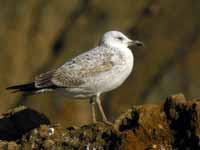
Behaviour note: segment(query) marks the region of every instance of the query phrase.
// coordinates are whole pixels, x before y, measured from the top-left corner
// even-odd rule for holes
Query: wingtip
[[[6,90],[8,90],[12,92],[12,93],[21,92],[27,92],[33,90],[34,90],[35,86],[34,88],[34,83],[29,83],[27,84],[16,85],[7,87],[6,86]]]
[[[5,88],[7,89],[5,90],[13,90],[18,89],[19,86],[10,86]]]
[[[11,88],[13,87],[7,87],[4,89],[9,90],[13,89]]]
[[[6,87],[5,90],[6,90],[13,94],[19,92],[19,89],[13,88],[11,85],[10,87]]]

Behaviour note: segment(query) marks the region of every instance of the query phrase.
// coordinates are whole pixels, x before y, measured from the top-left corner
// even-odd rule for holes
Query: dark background
[[[132,73],[126,82],[118,89],[106,94],[102,97],[105,110],[110,120],[114,120],[120,113],[124,112],[133,105],[137,105],[145,103],[160,103],[164,101],[165,97],[171,94],[182,92],[189,98],[198,97],[200,88],[199,72],[200,60],[200,0],[168,0],[164,1],[160,0],[117,0],[113,1],[109,0],[0,0],[0,95],[0,113],[4,112],[8,109],[16,106],[20,104],[26,105],[39,111],[47,115],[54,123],[58,122],[64,125],[82,125],[90,122],[90,111],[88,101],[72,100],[50,94],[35,95],[30,97],[18,94],[11,94],[5,90],[6,86],[29,82],[38,74],[50,70],[59,66],[72,57],[95,46],[103,33],[110,30],[120,30],[132,39],[142,40],[145,44],[145,48],[140,48],[133,51],[135,58],[135,65]]]

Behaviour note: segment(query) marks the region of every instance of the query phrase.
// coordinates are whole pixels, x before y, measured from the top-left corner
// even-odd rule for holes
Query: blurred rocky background
[[[200,60],[200,17],[199,13],[200,7],[200,0],[169,0],[165,1],[157,0],[142,0],[138,1],[134,0],[118,0],[114,1],[108,0],[8,0],[0,0],[0,101],[0,113],[4,112],[8,109],[23,104],[45,114],[55,123],[59,122],[65,126],[89,124],[91,120],[88,101],[84,101],[78,100],[74,101],[64,97],[60,97],[52,94],[46,94],[30,96],[17,94],[11,94],[5,90],[6,86],[29,82],[38,74],[58,67],[68,59],[98,44],[98,41],[103,33],[110,30],[117,30],[121,31],[133,39],[142,40],[145,44],[145,48],[140,48],[133,51],[135,58],[135,65],[132,73],[126,82],[118,89],[104,95],[103,100],[104,107],[110,120],[114,120],[120,113],[124,112],[133,105],[148,103],[158,103],[168,95],[179,92],[183,92],[188,98],[198,97],[200,88],[199,72]]]

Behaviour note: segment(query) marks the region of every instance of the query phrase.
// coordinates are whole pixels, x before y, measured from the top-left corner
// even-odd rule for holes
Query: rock
[[[196,100],[190,101],[186,101],[184,97],[185,96],[179,95],[177,96],[173,96],[168,98],[165,103],[164,105],[164,109],[169,125],[170,129],[171,129],[174,141],[173,142],[173,146],[174,148],[185,149],[200,149],[200,101]]]
[[[65,128],[58,124],[52,126],[43,115],[38,118],[37,126],[24,129],[24,126],[18,126],[18,128],[10,128],[11,131],[5,130],[4,133],[6,140],[0,142],[0,149],[19,149],[28,150],[35,149],[52,150],[56,149],[61,150],[65,149],[70,150],[80,149],[89,150],[93,149],[100,150],[145,150],[156,149],[160,150],[179,149],[200,149],[200,100],[195,100],[187,101],[182,94],[179,94],[168,97],[164,104],[157,105],[147,104],[133,107],[119,117],[115,122],[113,126],[110,126],[103,123],[100,123],[85,125],[81,127],[71,127]],[[24,113],[24,110],[30,110],[30,109],[23,107],[23,109],[17,108],[3,116],[0,121],[5,118],[8,120],[16,114],[14,110],[18,110],[17,113]],[[22,130],[23,134],[17,136],[14,134],[8,134],[14,136],[7,138],[6,133],[16,133],[18,130]],[[18,117],[17,122],[24,122],[25,117]],[[33,123],[32,118],[25,121],[27,125]],[[16,123],[16,122],[12,122],[9,124]],[[37,116],[36,118],[33,120],[37,120]]]
[[[42,114],[37,112],[37,111],[31,109],[24,106],[21,106],[10,110],[6,113],[0,116],[0,140],[5,140],[9,141],[18,139],[22,137],[22,135],[33,129],[38,127],[42,124],[50,124],[50,122],[48,118]]]
[[[116,149],[121,146],[122,138],[119,132],[116,131],[110,127],[102,123],[98,123],[96,124],[86,125],[79,128],[67,128],[67,129],[60,126],[56,126],[54,127],[50,125],[42,126],[39,128],[34,130],[27,134],[22,137],[22,143],[29,143],[29,145],[34,145],[34,148],[37,149],[42,148],[47,149],[55,147],[57,149],[66,149],[70,150],[79,149],[94,149],[92,148],[101,149]],[[39,132],[42,130],[49,131],[53,128],[55,132],[44,136],[44,135]]]
[[[147,104],[149,105],[136,106],[129,110],[124,114],[122,114],[116,122],[114,127],[127,136],[127,140],[128,140],[130,144],[128,144],[129,149],[142,149],[154,149],[161,149],[161,147],[163,147],[167,149],[171,148],[172,139],[173,139],[165,114],[163,111],[162,107],[159,105],[151,105]]]

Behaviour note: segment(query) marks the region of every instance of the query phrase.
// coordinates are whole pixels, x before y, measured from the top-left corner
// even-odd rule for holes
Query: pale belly
[[[131,70],[126,68],[121,68],[119,71],[117,68],[117,71],[113,70],[112,72],[108,72],[100,74],[100,75],[93,79],[89,79],[86,84],[81,87],[74,88],[70,88],[60,89],[56,92],[64,96],[75,98],[87,98],[95,95],[98,93],[102,93],[110,91],[115,89],[122,85],[123,83],[127,78],[131,72]]]

